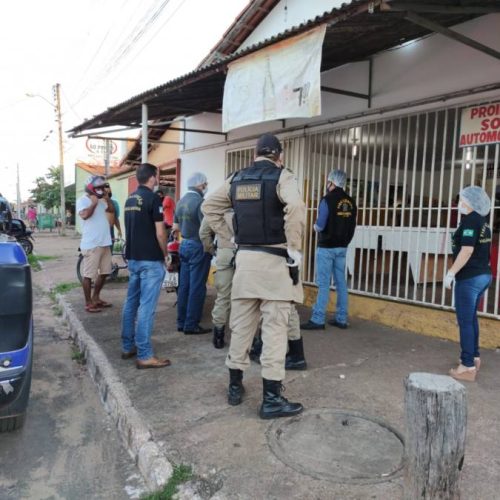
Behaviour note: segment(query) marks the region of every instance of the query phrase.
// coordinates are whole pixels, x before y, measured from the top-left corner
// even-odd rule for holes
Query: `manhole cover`
[[[319,479],[327,479],[337,482],[362,484],[386,481],[395,477],[402,470],[404,445],[402,438],[398,432],[382,421],[356,412],[332,409],[309,410],[298,417],[274,421],[269,430],[267,436],[270,447],[277,457],[287,465],[300,472]]]

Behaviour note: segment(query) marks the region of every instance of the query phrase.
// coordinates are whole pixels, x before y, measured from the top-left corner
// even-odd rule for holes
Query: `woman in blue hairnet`
[[[491,203],[490,199],[484,190],[477,186],[468,186],[461,191],[458,208],[461,214],[461,223],[452,237],[453,264],[447,273],[444,282],[446,288],[450,288],[454,282],[455,302],[456,314],[460,332],[461,357],[458,367],[450,370],[450,375],[457,380],[474,381],[480,367],[479,340],[479,328],[477,316],[477,309],[482,296],[491,283],[490,252],[492,238],[487,216],[491,208]]]

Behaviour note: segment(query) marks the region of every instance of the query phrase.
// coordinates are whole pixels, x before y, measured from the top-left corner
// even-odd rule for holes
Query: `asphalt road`
[[[73,350],[66,326],[54,313],[51,300],[41,289],[38,282],[34,295],[35,351],[32,388],[25,427],[17,432],[0,434],[0,500],[35,499],[119,499],[138,498],[147,490],[133,462],[121,444],[117,431],[103,409],[95,387],[84,366],[72,359]],[[38,273],[34,273],[35,284],[38,280]]]

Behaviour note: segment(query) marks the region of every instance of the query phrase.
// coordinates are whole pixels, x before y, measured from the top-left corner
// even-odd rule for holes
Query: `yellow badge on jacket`
[[[235,197],[237,201],[248,200],[261,200],[261,184],[247,184],[243,185],[236,185],[236,193]]]

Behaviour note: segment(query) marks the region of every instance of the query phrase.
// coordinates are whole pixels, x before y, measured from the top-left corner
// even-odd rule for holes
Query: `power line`
[[[83,81],[98,54],[103,46],[116,23],[114,22],[108,24],[108,29],[106,33],[99,44],[92,57],[90,57],[88,65],[82,73],[78,81]],[[129,15],[127,15],[127,20],[122,30],[119,35],[115,38],[116,42],[112,48],[113,49],[107,50],[108,54],[114,53],[117,49],[114,47],[118,45],[119,41],[121,40],[132,20],[135,19],[137,13],[141,7],[141,3],[137,2],[135,5],[135,10]],[[119,11],[126,12],[126,6],[130,0],[126,0]],[[151,11],[153,7],[149,7],[149,11]],[[105,58],[105,59],[109,59],[109,55]]]
[[[146,44],[139,50],[129,62],[130,65],[136,60],[138,56],[144,52],[144,51],[151,43],[162,30],[175,15],[187,0],[181,0],[178,6],[159,28]],[[110,83],[113,83],[123,72],[125,68],[123,68],[114,78]]]
[[[14,102],[12,102],[0,108],[0,111],[2,111],[15,106],[24,102],[28,100],[28,98],[22,98],[24,99],[20,99]]]
[[[121,61],[129,52],[132,48],[144,35],[151,27],[158,18],[161,13],[168,4],[170,0],[163,0],[160,6],[153,12],[152,12],[155,7],[151,7],[134,28],[135,34],[130,38],[122,43],[120,46],[107,61],[100,73],[93,80],[81,94],[74,104],[75,105],[85,98],[95,86],[98,82],[101,83],[107,79]]]
[[[149,19],[147,19],[142,27],[138,33],[133,37],[131,41],[126,44],[117,55],[111,58],[111,65],[106,67],[105,70],[108,74],[112,71],[114,67],[118,66],[121,61],[130,51],[133,47],[147,32],[151,28],[170,1],[171,0],[163,0],[162,4],[159,7],[152,15]]]
[[[75,109],[69,100],[69,99],[66,94],[62,87],[61,88],[62,94],[66,103],[68,104],[69,108],[73,111],[74,115],[78,118],[78,120],[82,121],[82,119],[78,112]],[[66,113],[63,113],[63,117],[65,114]]]

